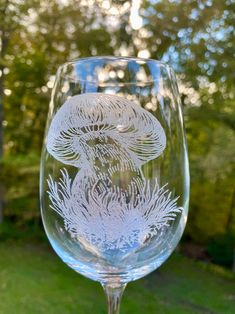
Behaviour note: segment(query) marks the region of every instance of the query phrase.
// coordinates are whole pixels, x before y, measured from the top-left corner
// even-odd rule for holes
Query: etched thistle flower
[[[143,187],[136,198],[135,184],[129,187],[130,191],[123,191],[117,187],[109,188],[95,184],[92,189],[83,182],[78,193],[74,193],[72,187],[72,181],[69,176],[67,170],[65,169],[61,170],[62,175],[57,184],[50,176],[48,181],[49,189],[48,193],[51,203],[50,207],[60,215],[64,221],[65,229],[70,233],[73,238],[77,238],[82,243],[86,243],[97,248],[101,251],[113,250],[117,249],[124,252],[131,249],[133,247],[137,248],[142,246],[147,240],[158,234],[162,227],[169,226],[172,220],[182,211],[182,207],[177,207],[177,197],[171,200],[171,193],[165,186],[160,188],[156,181],[152,186],[149,181],[145,180]],[[130,199],[129,195],[134,195]]]

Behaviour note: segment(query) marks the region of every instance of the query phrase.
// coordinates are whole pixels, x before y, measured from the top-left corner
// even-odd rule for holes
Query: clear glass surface
[[[114,288],[119,289],[130,281],[143,277],[160,266],[170,255],[181,238],[187,219],[189,192],[189,178],[188,161],[181,106],[175,75],[169,66],[159,61],[133,58],[98,57],[81,59],[66,63],[59,68],[52,94],[49,110],[41,161],[40,192],[42,218],[47,235],[53,248],[63,261],[77,272],[102,284],[106,292]],[[110,309],[108,313],[117,313],[118,310]]]

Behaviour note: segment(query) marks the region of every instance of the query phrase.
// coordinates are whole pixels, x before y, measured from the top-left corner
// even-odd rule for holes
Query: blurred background
[[[86,313],[90,311],[105,313],[103,298],[92,284],[69,270],[51,253],[42,229],[39,210],[38,185],[40,154],[50,95],[58,65],[75,58],[100,55],[135,56],[161,60],[171,65],[177,74],[184,113],[189,152],[191,175],[191,189],[190,212],[186,232],[177,252],[167,265],[132,288],[123,306],[123,313],[139,313],[139,306],[151,313],[180,313],[212,313],[233,314],[235,306],[235,206],[235,45],[235,0],[135,0],[131,1],[85,0],[0,0],[0,232],[0,291],[5,302],[1,302],[0,313],[58,313]],[[80,304],[77,288],[80,284],[80,293],[87,300]],[[142,293],[147,299],[141,303]],[[93,298],[93,304],[88,299]],[[13,310],[18,305],[18,311]]]

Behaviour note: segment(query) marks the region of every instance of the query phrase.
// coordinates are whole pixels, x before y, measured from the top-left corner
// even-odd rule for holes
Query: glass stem
[[[126,284],[102,284],[103,287],[107,298],[108,308],[108,314],[119,314],[120,304],[123,293],[126,286]]]

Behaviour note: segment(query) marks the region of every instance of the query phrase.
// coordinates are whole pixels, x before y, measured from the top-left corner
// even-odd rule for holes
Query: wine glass
[[[186,225],[189,195],[189,176],[187,150],[179,95],[175,76],[171,68],[162,62],[150,59],[105,57],[82,58],[59,66],[51,99],[41,160],[40,193],[42,218],[46,233],[54,250],[65,263],[77,272],[89,278],[100,282],[104,288],[108,300],[109,314],[119,313],[120,299],[127,283],[142,277],[159,267],[170,255],[179,241]]]

